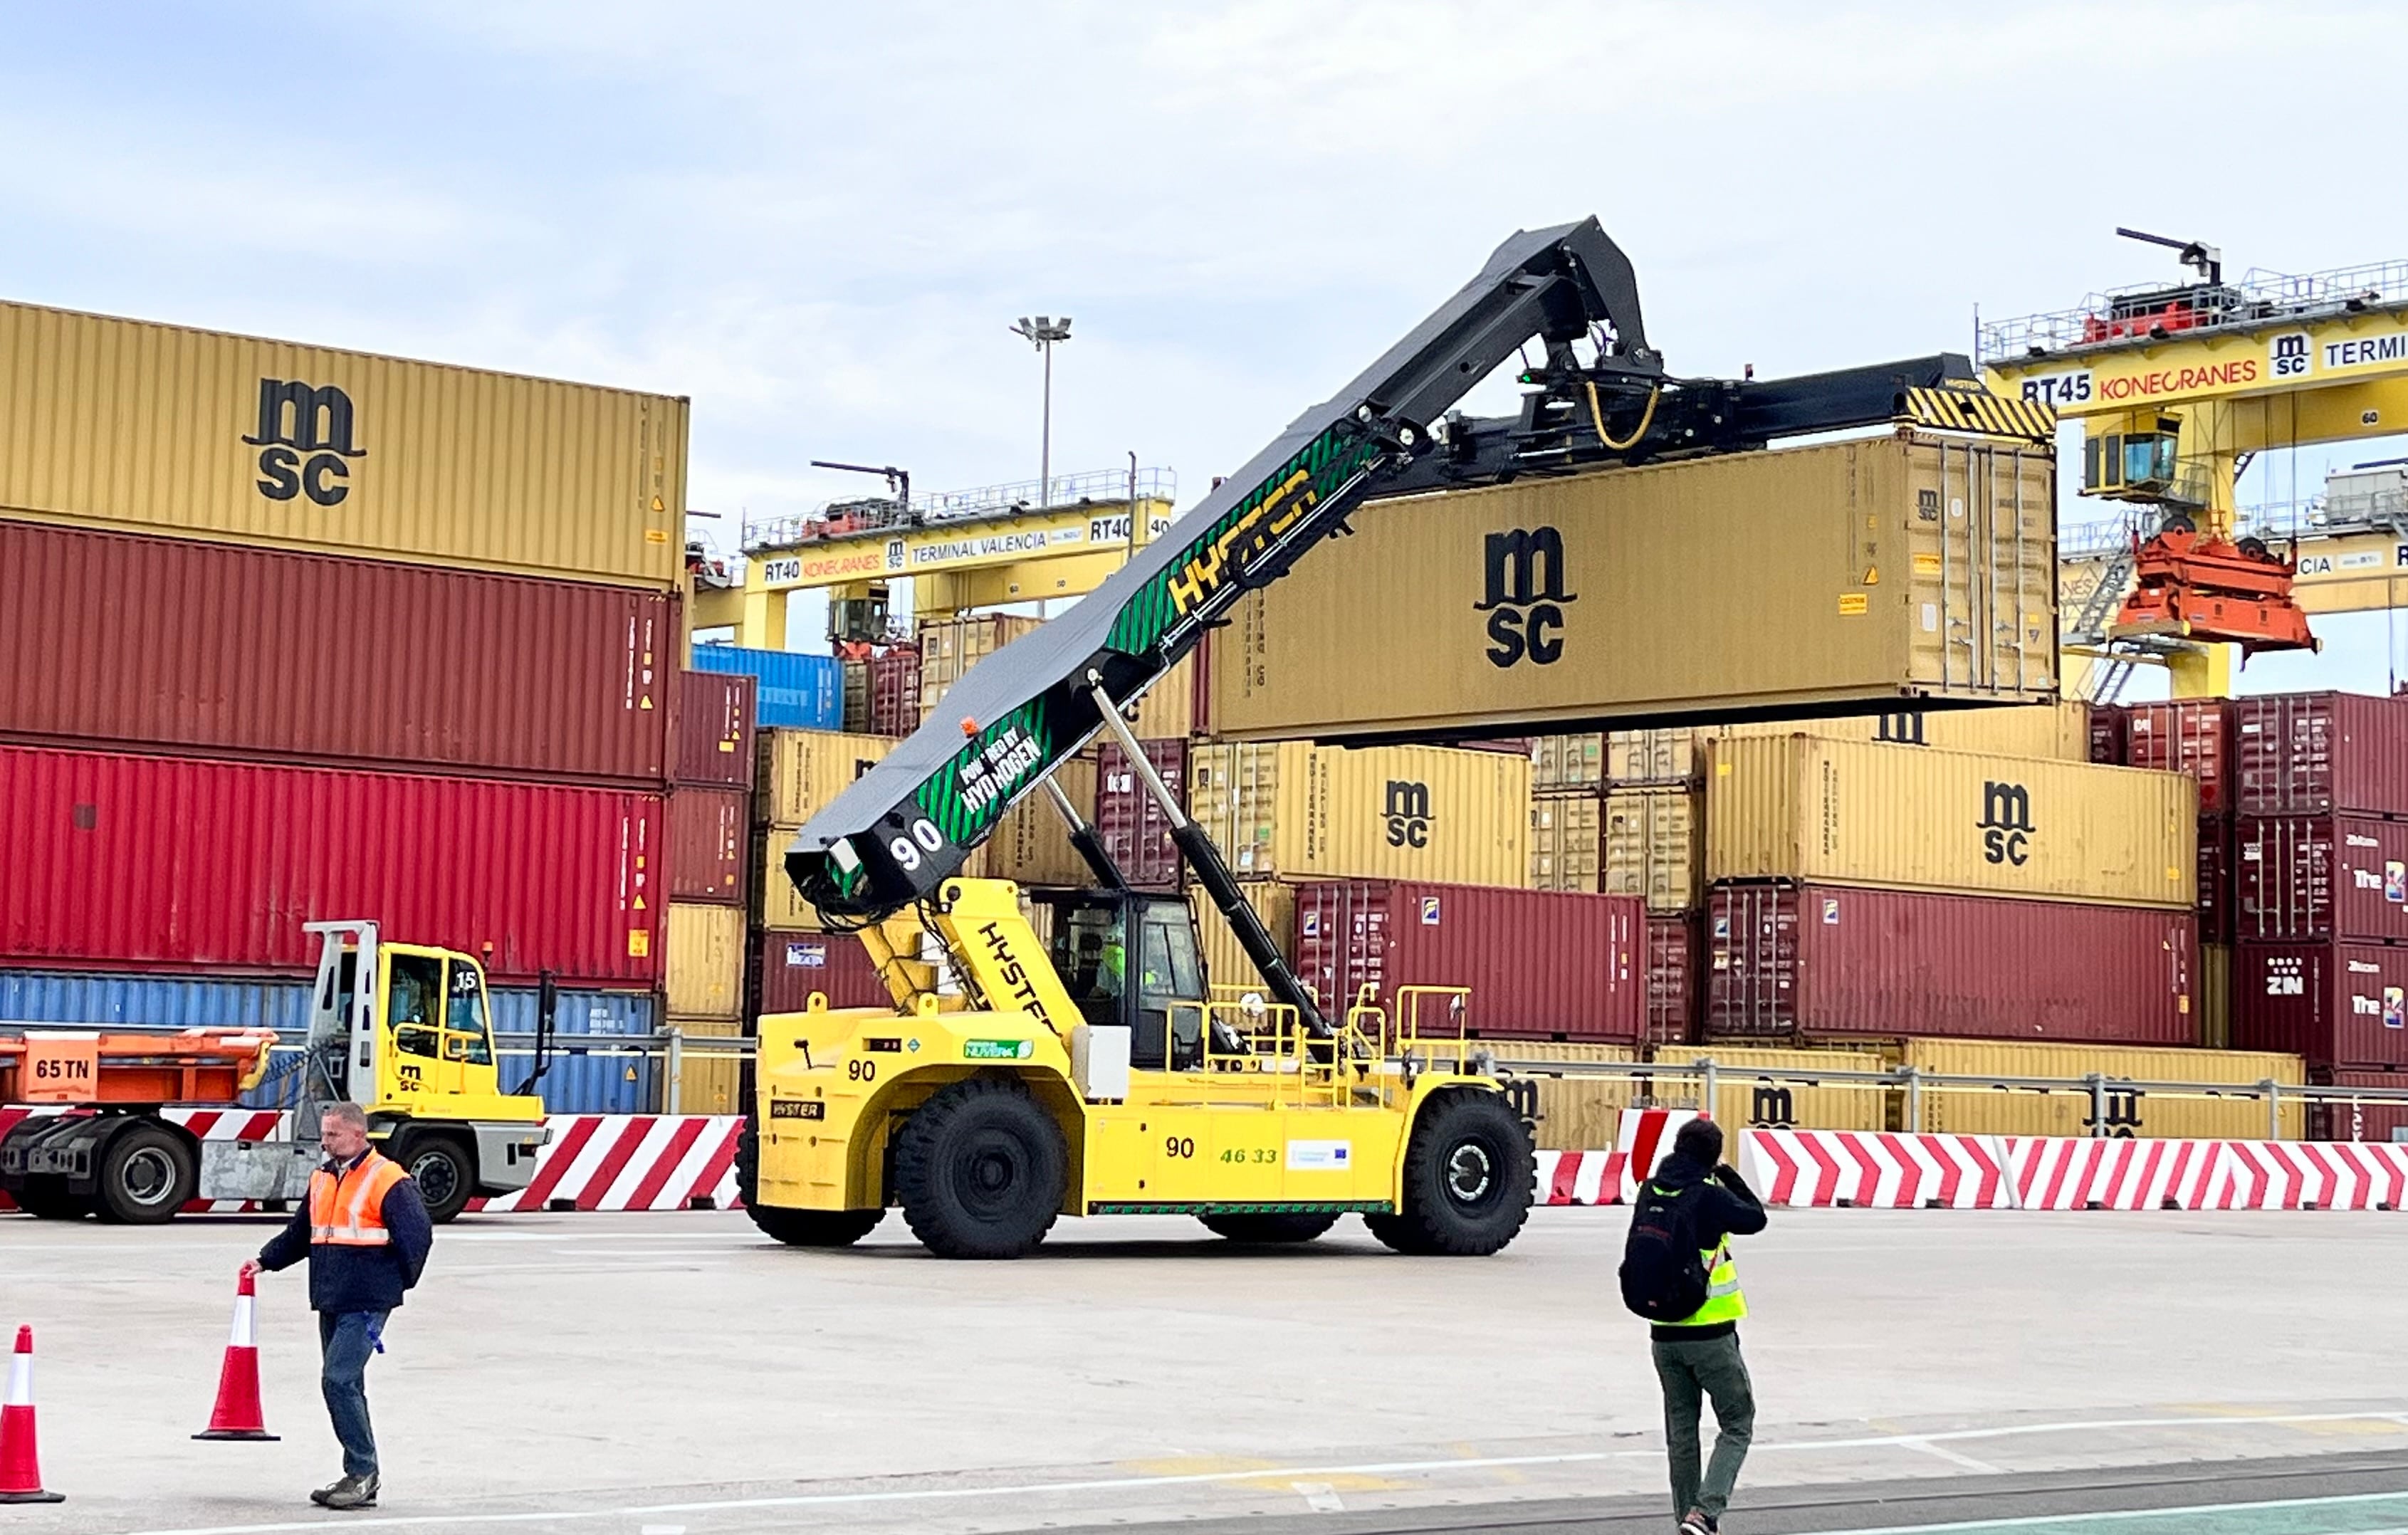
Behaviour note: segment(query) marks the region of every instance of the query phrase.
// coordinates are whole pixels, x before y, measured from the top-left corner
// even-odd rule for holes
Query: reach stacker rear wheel
[[[1022,1256],[1039,1242],[1058,1214],[1066,1189],[1068,1154],[1060,1129],[1020,1081],[1000,1078],[971,1078],[951,1083],[929,1097],[907,1121],[896,1143],[895,1181],[906,1220],[922,1243],[941,1257],[1002,1258]]]
[[[1455,1088],[1434,1094],[1419,1113],[1409,1142],[1403,1175],[1403,1205],[1396,1213],[1366,1215],[1366,1224],[1378,1239],[1397,1252],[1417,1255],[1488,1255],[1506,1247],[1526,1223],[1535,1186],[1535,1152],[1529,1127],[1498,1094],[1474,1088]]]

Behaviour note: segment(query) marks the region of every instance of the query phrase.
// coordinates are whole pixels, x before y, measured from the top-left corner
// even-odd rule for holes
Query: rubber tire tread
[[[1535,1146],[1529,1126],[1498,1094],[1476,1088],[1453,1088],[1433,1094],[1416,1117],[1405,1157],[1402,1209],[1393,1214],[1366,1215],[1366,1224],[1375,1237],[1395,1251],[1412,1255],[1486,1256],[1505,1248],[1526,1224],[1536,1188]],[[1475,1221],[1457,1210],[1445,1195],[1443,1158],[1467,1130],[1481,1127],[1480,1121],[1508,1151],[1500,1174],[1508,1180],[1505,1199],[1497,1210]]]
[[[419,1191],[432,1225],[449,1224],[464,1211],[476,1191],[474,1155],[455,1135],[434,1133],[411,1135],[404,1140],[394,1159],[414,1176],[414,1165],[431,1147],[439,1146],[451,1152],[458,1174],[453,1196],[439,1206],[428,1197],[423,1184]]]
[[[1340,1217],[1337,1213],[1279,1212],[1226,1212],[1200,1215],[1199,1221],[1213,1234],[1232,1241],[1257,1244],[1295,1244],[1312,1241],[1334,1227]]]
[[[914,1235],[931,1252],[944,1257],[986,1259],[1013,1258],[1034,1250],[1058,1217],[1067,1182],[1068,1153],[1059,1126],[1017,1078],[976,1077],[954,1082],[939,1090],[911,1113],[896,1138],[894,1168],[896,1198]],[[1015,1222],[997,1230],[971,1222],[938,1184],[943,1143],[963,1126],[997,1122],[1016,1122],[1040,1148],[1040,1161]]]
[[[111,1138],[102,1155],[93,1204],[94,1212],[103,1223],[117,1225],[159,1225],[172,1219],[195,1195],[197,1184],[197,1158],[188,1145],[176,1132],[155,1123],[139,1123]],[[174,1198],[149,1208],[121,1198],[116,1184],[120,1169],[138,1146],[154,1145],[167,1152],[179,1169],[179,1184]]]
[[[27,1178],[23,1188],[11,1196],[20,1209],[37,1219],[53,1220],[77,1220],[94,1212],[93,1200],[69,1191],[63,1175],[46,1174]]]
[[[762,1232],[785,1245],[809,1248],[839,1248],[853,1245],[879,1225],[885,1213],[883,1210],[815,1211],[761,1207],[748,1202],[745,1207],[748,1216]]]

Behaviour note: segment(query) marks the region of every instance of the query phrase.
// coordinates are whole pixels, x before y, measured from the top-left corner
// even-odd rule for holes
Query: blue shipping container
[[[692,652],[695,670],[752,675],[758,680],[756,723],[761,726],[836,731],[842,727],[842,667],[831,656],[719,645],[696,645]]]
[[[182,1027],[274,1027],[295,1039],[308,1027],[310,983],[297,980],[237,980],[206,976],[0,971],[0,1023],[73,1026],[160,1025]],[[655,1001],[651,995],[563,990],[558,996],[553,1058],[538,1088],[550,1113],[634,1113],[653,1112],[659,1100],[657,1058],[632,1054],[596,1054],[595,1050],[629,1050],[654,1027]],[[289,1107],[300,1097],[300,1054],[280,1050],[267,1075],[243,1100],[250,1108]],[[494,1031],[501,1035],[533,1036],[538,994],[533,989],[496,989],[491,992]],[[531,1065],[531,1039],[504,1039],[500,1076],[505,1088],[514,1087]]]

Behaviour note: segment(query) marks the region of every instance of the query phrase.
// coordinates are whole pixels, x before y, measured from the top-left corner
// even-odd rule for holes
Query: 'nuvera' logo
[[[2032,824],[2028,791],[2023,784],[1985,781],[1984,814],[1978,827],[1983,831],[1985,861],[1995,864],[2025,865],[2028,859],[2028,842],[2037,830]]]
[[[344,460],[367,457],[367,451],[356,444],[353,402],[342,389],[331,385],[315,387],[304,381],[261,378],[256,427],[240,440],[259,449],[257,489],[269,499],[286,502],[305,494],[316,505],[332,508],[348,495],[350,470]]]
[[[1389,781],[1385,786],[1383,815],[1388,846],[1426,848],[1433,819],[1430,791],[1426,783],[1404,781]]]
[[[1578,599],[1565,589],[1565,551],[1560,532],[1553,526],[1486,534],[1484,555],[1484,595],[1474,610],[1488,614],[1485,628],[1490,643],[1485,655],[1498,669],[1510,668],[1526,658],[1538,666],[1551,665],[1563,656],[1563,607]]]

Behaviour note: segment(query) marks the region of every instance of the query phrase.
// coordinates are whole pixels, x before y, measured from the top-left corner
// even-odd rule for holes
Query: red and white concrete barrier
[[[540,1153],[532,1181],[525,1190],[490,1199],[471,1200],[470,1209],[497,1212],[539,1211],[560,1206],[583,1211],[663,1211],[699,1208],[735,1208],[738,1203],[734,1165],[740,1116],[567,1115],[550,1118],[551,1138]]]
[[[1811,1130],[1748,1129],[1741,1134],[1741,1172],[1769,1207],[1811,1207],[2002,1209],[2014,1207],[2016,1185],[2005,1174],[2007,1160],[2000,1137]]]

